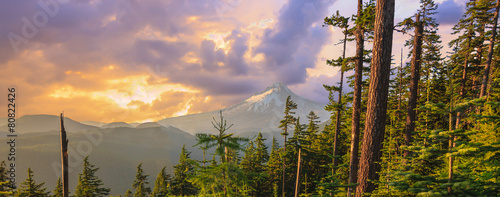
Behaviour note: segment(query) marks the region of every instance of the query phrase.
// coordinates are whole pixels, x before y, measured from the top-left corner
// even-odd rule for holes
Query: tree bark
[[[407,116],[405,128],[405,145],[410,146],[412,139],[412,134],[415,130],[416,112],[415,110],[417,105],[418,92],[418,85],[420,78],[421,57],[422,51],[423,24],[420,20],[420,15],[419,13],[416,15],[415,26],[414,44],[413,47],[411,65],[411,76],[410,85],[409,98],[407,110]],[[405,149],[404,154],[405,158],[409,156],[411,152]]]
[[[370,84],[369,88],[367,112],[360,163],[358,179],[360,183],[356,190],[357,195],[361,195],[365,193],[371,193],[375,188],[375,184],[369,180],[378,180],[378,176],[377,172],[379,169],[377,162],[380,160],[383,138],[385,131],[386,118],[388,94],[391,60],[392,45],[394,24],[394,18],[395,0],[378,0],[376,6],[374,42],[373,51],[373,58],[371,64]]]
[[[355,35],[356,33],[356,58],[354,87],[354,91],[352,107],[353,107],[351,127],[351,139],[350,154],[349,177],[349,184],[357,183],[357,175],[359,162],[358,158],[359,146],[360,120],[361,104],[362,82],[363,55],[364,49],[364,31],[361,25],[357,25]],[[358,0],[358,6],[357,17],[358,19],[362,17],[363,5],[363,0]],[[354,188],[350,187],[348,189],[348,196],[351,197]]]
[[[489,48],[486,65],[483,76],[480,94],[480,98],[481,98],[486,95],[486,91],[488,84],[489,78],[491,65],[494,46],[496,35],[497,26],[498,20],[499,8],[499,4],[500,0],[497,0],[494,16],[493,26],[492,31],[492,35],[491,35]]]
[[[61,146],[61,150],[62,170],[62,176],[63,184],[62,182],[63,188],[63,197],[68,197],[69,190],[68,189],[69,184],[68,181],[68,150],[67,146],[69,141],[67,138],[66,133],[64,126],[63,117],[64,119],[62,112],[60,115],[60,132]]]

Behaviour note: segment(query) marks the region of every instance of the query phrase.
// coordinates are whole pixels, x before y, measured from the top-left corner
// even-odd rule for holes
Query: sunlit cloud
[[[153,121],[174,116],[211,111],[234,105],[277,81],[283,81],[298,94],[317,101],[323,101],[329,97],[322,89],[321,83],[335,83],[338,78],[338,69],[325,64],[325,60],[340,57],[342,47],[336,44],[340,36],[339,31],[329,27],[321,27],[323,18],[340,9],[342,14],[348,16],[354,14],[356,6],[354,1],[317,0],[235,1],[167,1],[145,0],[138,3],[134,1],[95,1],[71,1],[60,7],[58,13],[44,26],[37,29],[37,34],[19,46],[19,52],[15,53],[6,35],[10,32],[21,34],[23,24],[21,19],[40,11],[36,1],[14,1],[0,6],[0,76],[0,90],[12,86],[19,88],[20,116],[28,114],[57,114],[62,111],[75,120],[90,120],[106,122],[117,121],[133,122],[142,121]],[[396,15],[403,17],[417,9],[415,1],[403,0],[397,4]],[[403,46],[405,37],[395,35],[395,49]],[[349,43],[347,56],[353,56],[354,43]],[[439,3],[463,2],[466,0],[440,0]],[[398,59],[399,53],[393,58]]]
[[[226,33],[209,33],[206,37],[207,40],[212,40],[216,44],[214,50],[221,49],[223,49],[227,55],[228,49],[229,51],[228,46],[229,42],[224,39],[231,33],[229,32]]]

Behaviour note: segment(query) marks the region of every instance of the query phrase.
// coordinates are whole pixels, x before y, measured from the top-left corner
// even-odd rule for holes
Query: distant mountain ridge
[[[172,174],[172,166],[177,164],[178,156],[183,145],[192,153],[192,159],[201,159],[201,150],[192,146],[196,144],[195,133],[213,133],[212,118],[219,119],[219,110],[209,112],[164,119],[157,122],[135,123],[116,122],[110,123],[104,123],[92,121],[78,122],[66,117],[64,119],[65,127],[68,134],[70,160],[77,158],[70,174],[70,189],[74,191],[78,175],[81,171],[81,160],[89,154],[91,162],[101,168],[99,176],[107,186],[112,188],[111,195],[124,194],[134,179],[134,169],[138,164],[143,162],[145,172],[151,176],[150,183],[154,183],[154,178],[161,168],[166,165],[168,173]],[[305,99],[295,94],[282,83],[276,83],[261,92],[256,93],[240,103],[222,110],[227,123],[235,125],[226,132],[245,137],[253,137],[258,132],[262,132],[269,147],[273,136],[279,137],[279,121],[283,118],[286,99],[289,95],[298,106],[295,116],[300,116],[302,124],[307,122],[306,115],[313,111],[324,121],[329,119],[329,113],[324,110],[324,104]],[[16,128],[20,135],[17,139],[19,143],[16,149],[19,161],[17,166],[19,179],[26,177],[26,170],[29,166],[34,170],[38,181],[45,182],[48,188],[54,188],[59,172],[51,168],[54,161],[60,161],[59,115],[26,115],[16,119]],[[1,119],[0,126],[1,140],[6,140],[7,128],[6,119]],[[0,154],[6,155],[9,150],[3,145],[0,149]],[[90,136],[97,138],[102,137],[95,145]],[[82,148],[84,144],[91,147]]]
[[[306,121],[306,117],[310,111],[314,111],[320,118],[321,123],[328,120],[330,116],[328,112],[324,109],[324,104],[306,99],[297,95],[290,90],[287,86],[280,82],[268,87],[263,91],[255,94],[240,103],[222,110],[224,116],[227,120],[228,124],[234,124],[230,132],[244,135],[248,133],[264,132],[267,133],[278,132],[279,121],[283,118],[286,99],[290,94],[293,101],[297,103],[297,107],[295,116],[300,116],[304,124]],[[192,134],[203,132],[212,132],[213,130],[211,123],[213,117],[217,118],[219,115],[219,110],[204,113],[194,114],[179,117],[167,118],[157,122],[164,126],[171,125]]]
[[[16,132],[21,133],[33,133],[49,131],[60,131],[60,117],[53,115],[24,115],[16,120]],[[81,131],[94,130],[100,128],[98,127],[80,123],[69,118],[65,117],[64,119],[65,127],[68,132],[77,132]],[[7,123],[5,120],[2,125],[0,122],[0,131],[8,131]]]
[[[306,99],[297,95],[281,82],[278,82],[268,87],[264,90],[253,95],[241,102],[233,106],[222,109],[223,114],[228,123],[234,125],[229,132],[244,136],[251,136],[258,132],[271,134],[280,131],[279,127],[279,122],[284,116],[283,112],[285,107],[286,98],[290,95],[293,100],[297,105],[295,117],[301,117],[302,123],[306,123],[309,112],[313,111],[320,117],[320,121],[324,122],[328,120],[330,116],[329,112],[324,110],[324,104]],[[65,120],[65,125],[68,132],[76,132],[89,130],[115,128],[136,128],[163,127],[167,128],[171,126],[193,135],[197,133],[209,133],[214,132],[212,124],[213,118],[219,119],[219,110],[196,114],[190,114],[183,116],[168,118],[156,122],[138,123],[132,123],[118,122],[106,123],[91,121],[78,122],[66,117]],[[51,131],[59,131],[59,117],[54,115],[26,115],[16,120],[17,130],[21,133],[29,133]],[[0,131],[5,132],[8,130],[6,122],[0,124]]]

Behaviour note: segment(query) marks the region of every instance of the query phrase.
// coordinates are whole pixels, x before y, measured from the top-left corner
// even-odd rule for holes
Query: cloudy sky
[[[339,30],[322,26],[324,17],[330,16],[338,10],[345,16],[355,15],[357,2],[350,0],[94,0],[21,0],[17,1],[0,1],[0,89],[7,98],[7,88],[16,87],[17,117],[28,114],[57,114],[64,111],[67,116],[79,121],[92,120],[102,122],[122,121],[129,122],[154,121],[169,117],[214,110],[233,105],[279,81],[283,82],[299,95],[326,104],[328,97],[321,84],[333,84],[339,81],[338,70],[326,65],[324,61],[341,56],[341,46],[336,44],[342,36]],[[436,18],[441,24],[439,33],[443,36],[443,45],[453,38],[451,28],[463,14],[466,0],[435,0],[440,5]],[[396,5],[396,23],[414,14],[419,5],[417,0],[397,0]],[[395,59],[399,59],[399,52],[407,36],[395,32],[393,52]],[[354,43],[350,43],[346,51],[349,56],[354,54]],[[7,99],[1,99],[2,107],[7,105]]]

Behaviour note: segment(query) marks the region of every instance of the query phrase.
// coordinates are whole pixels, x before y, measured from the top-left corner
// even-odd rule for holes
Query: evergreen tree
[[[33,172],[29,167],[28,170],[28,177],[24,182],[20,183],[20,187],[18,189],[15,195],[17,197],[45,197],[49,196],[49,192],[46,192],[46,188],[43,188],[44,182],[37,184],[33,178]]]
[[[166,173],[166,166],[162,168],[155,181],[155,185],[153,191],[152,196],[156,197],[159,196],[166,196],[170,195],[170,191],[171,191],[170,187],[170,183],[171,179],[170,175]]]
[[[325,18],[325,24],[332,25],[332,26],[341,28],[344,35],[343,44],[343,50],[342,57],[340,57],[336,60],[327,61],[327,65],[328,64],[335,67],[340,67],[340,80],[339,87],[323,85],[330,93],[330,100],[329,104],[325,108],[326,110],[332,112],[330,113],[336,112],[335,125],[334,139],[333,152],[333,165],[332,174],[335,174],[335,169],[339,162],[338,156],[339,152],[339,139],[338,137],[340,132],[341,118],[341,113],[343,110],[342,101],[344,73],[347,69],[347,63],[350,59],[346,57],[346,49],[348,37],[351,33],[349,30],[348,20],[351,18],[347,17],[340,16],[338,9],[336,14],[329,18]],[[338,91],[338,98],[337,102],[333,101],[332,91]]]
[[[219,167],[222,173],[223,183],[222,190],[224,191],[224,195],[228,195],[228,191],[229,192],[241,191],[240,185],[233,185],[236,187],[231,187],[231,176],[241,176],[240,172],[241,170],[237,164],[238,158],[236,155],[238,151],[243,150],[243,143],[248,141],[248,138],[238,137],[234,137],[232,133],[225,132],[232,127],[232,124],[228,126],[227,122],[224,118],[221,109],[220,114],[220,121],[217,121],[214,116],[212,123],[213,127],[219,132],[215,135],[211,134],[197,134],[198,142],[196,145],[205,144],[204,147],[209,148],[216,147],[215,155],[219,156],[222,165],[216,167]],[[205,187],[206,181],[198,180],[198,183]],[[236,180],[239,181],[245,181],[243,180]],[[205,190],[202,188],[203,192]],[[198,177],[202,179],[202,177]]]
[[[10,182],[8,179],[7,173],[7,169],[5,161],[2,161],[0,164],[0,197],[7,196],[7,195],[12,193],[12,190]]]
[[[497,0],[493,17],[493,27],[491,31],[490,42],[489,46],[488,51],[487,59],[482,80],[481,88],[480,93],[480,98],[487,95],[486,94],[486,93],[489,82],[490,71],[492,62],[493,56],[494,47],[496,39],[498,22],[498,18],[500,6],[500,0]]]
[[[141,196],[146,196],[150,194],[152,189],[147,186],[150,183],[147,181],[147,177],[150,175],[145,175],[142,168],[142,163],[141,163],[137,166],[137,170],[136,174],[135,179],[132,186],[135,190],[134,196],[136,197]]]
[[[257,193],[259,191],[257,188],[258,181],[260,174],[259,169],[258,169],[260,164],[258,163],[257,158],[255,147],[253,143],[253,141],[250,141],[245,151],[245,154],[240,164],[242,169],[245,173],[247,177],[249,182],[250,192],[250,196],[258,196]]]
[[[289,95],[286,100],[285,108],[284,112],[285,116],[284,117],[280,122],[279,128],[280,128],[284,131],[280,134],[284,136],[284,154],[286,154],[286,150],[287,138],[288,134],[289,136],[288,129],[295,121],[295,117],[292,115],[296,113],[295,112],[291,110],[297,109],[297,104],[293,102],[290,95]],[[286,172],[286,161],[287,160],[283,159],[283,163],[282,184],[282,196],[285,196],[285,192]]]
[[[174,176],[171,183],[172,193],[174,195],[186,196],[187,195],[195,195],[196,193],[196,189],[193,184],[189,181],[188,182],[188,177],[192,175],[194,172],[194,167],[193,163],[190,159],[190,155],[191,153],[186,150],[185,145],[183,145],[180,155],[178,164],[174,166]]]
[[[53,192],[54,194],[53,193],[52,197],[62,197],[63,195],[61,178],[59,177],[56,184],[56,187]]]
[[[265,165],[268,161],[270,156],[267,149],[268,149],[267,145],[265,143],[266,139],[263,137],[261,132],[259,132],[259,133],[253,144],[255,144],[255,151],[250,154],[255,154],[254,163],[255,168],[254,166],[253,172],[257,174],[257,175],[254,180],[256,180],[254,182],[255,196],[270,196],[271,194],[271,190],[266,190],[266,180],[269,179],[269,174],[266,173]]]
[[[132,197],[132,193],[130,189],[128,189],[125,194],[124,196],[127,197]]]
[[[267,191],[271,192],[273,196],[279,196],[281,190],[282,192],[280,181],[280,176],[282,172],[282,159],[280,156],[283,149],[281,149],[277,140],[274,136],[273,136],[270,156],[266,166],[265,167],[266,172],[265,172],[269,177],[267,181],[266,182],[267,187]]]
[[[79,179],[78,184],[76,188],[75,195],[80,196],[94,197],[105,196],[109,195],[110,189],[108,188],[100,187],[104,184],[102,182],[95,174],[99,168],[95,167],[96,166],[89,163],[88,159],[88,155],[84,160],[83,167],[83,171],[79,176],[78,181]]]
[[[377,172],[378,170],[377,166],[380,158],[380,152],[384,138],[386,117],[388,92],[392,45],[394,22],[394,12],[395,0],[378,0],[376,5],[375,26],[375,33],[373,51],[373,57],[371,65],[371,70],[367,112],[362,148],[358,178],[359,184],[356,191],[357,194],[371,193],[375,188],[375,184],[368,180],[377,180],[378,176]]]
[[[352,111],[351,122],[351,137],[349,175],[348,183],[353,184],[357,182],[357,176],[359,161],[358,162],[360,128],[362,104],[362,99],[361,101],[363,85],[362,77],[364,68],[363,63],[367,60],[364,58],[365,54],[364,44],[365,40],[365,33],[371,33],[374,25],[374,4],[372,0],[363,7],[363,0],[358,0],[357,7],[357,15],[352,17],[355,22],[355,26],[353,30],[356,42],[356,48],[354,72],[353,89]],[[353,192],[353,188],[349,187],[347,196],[351,196]]]

